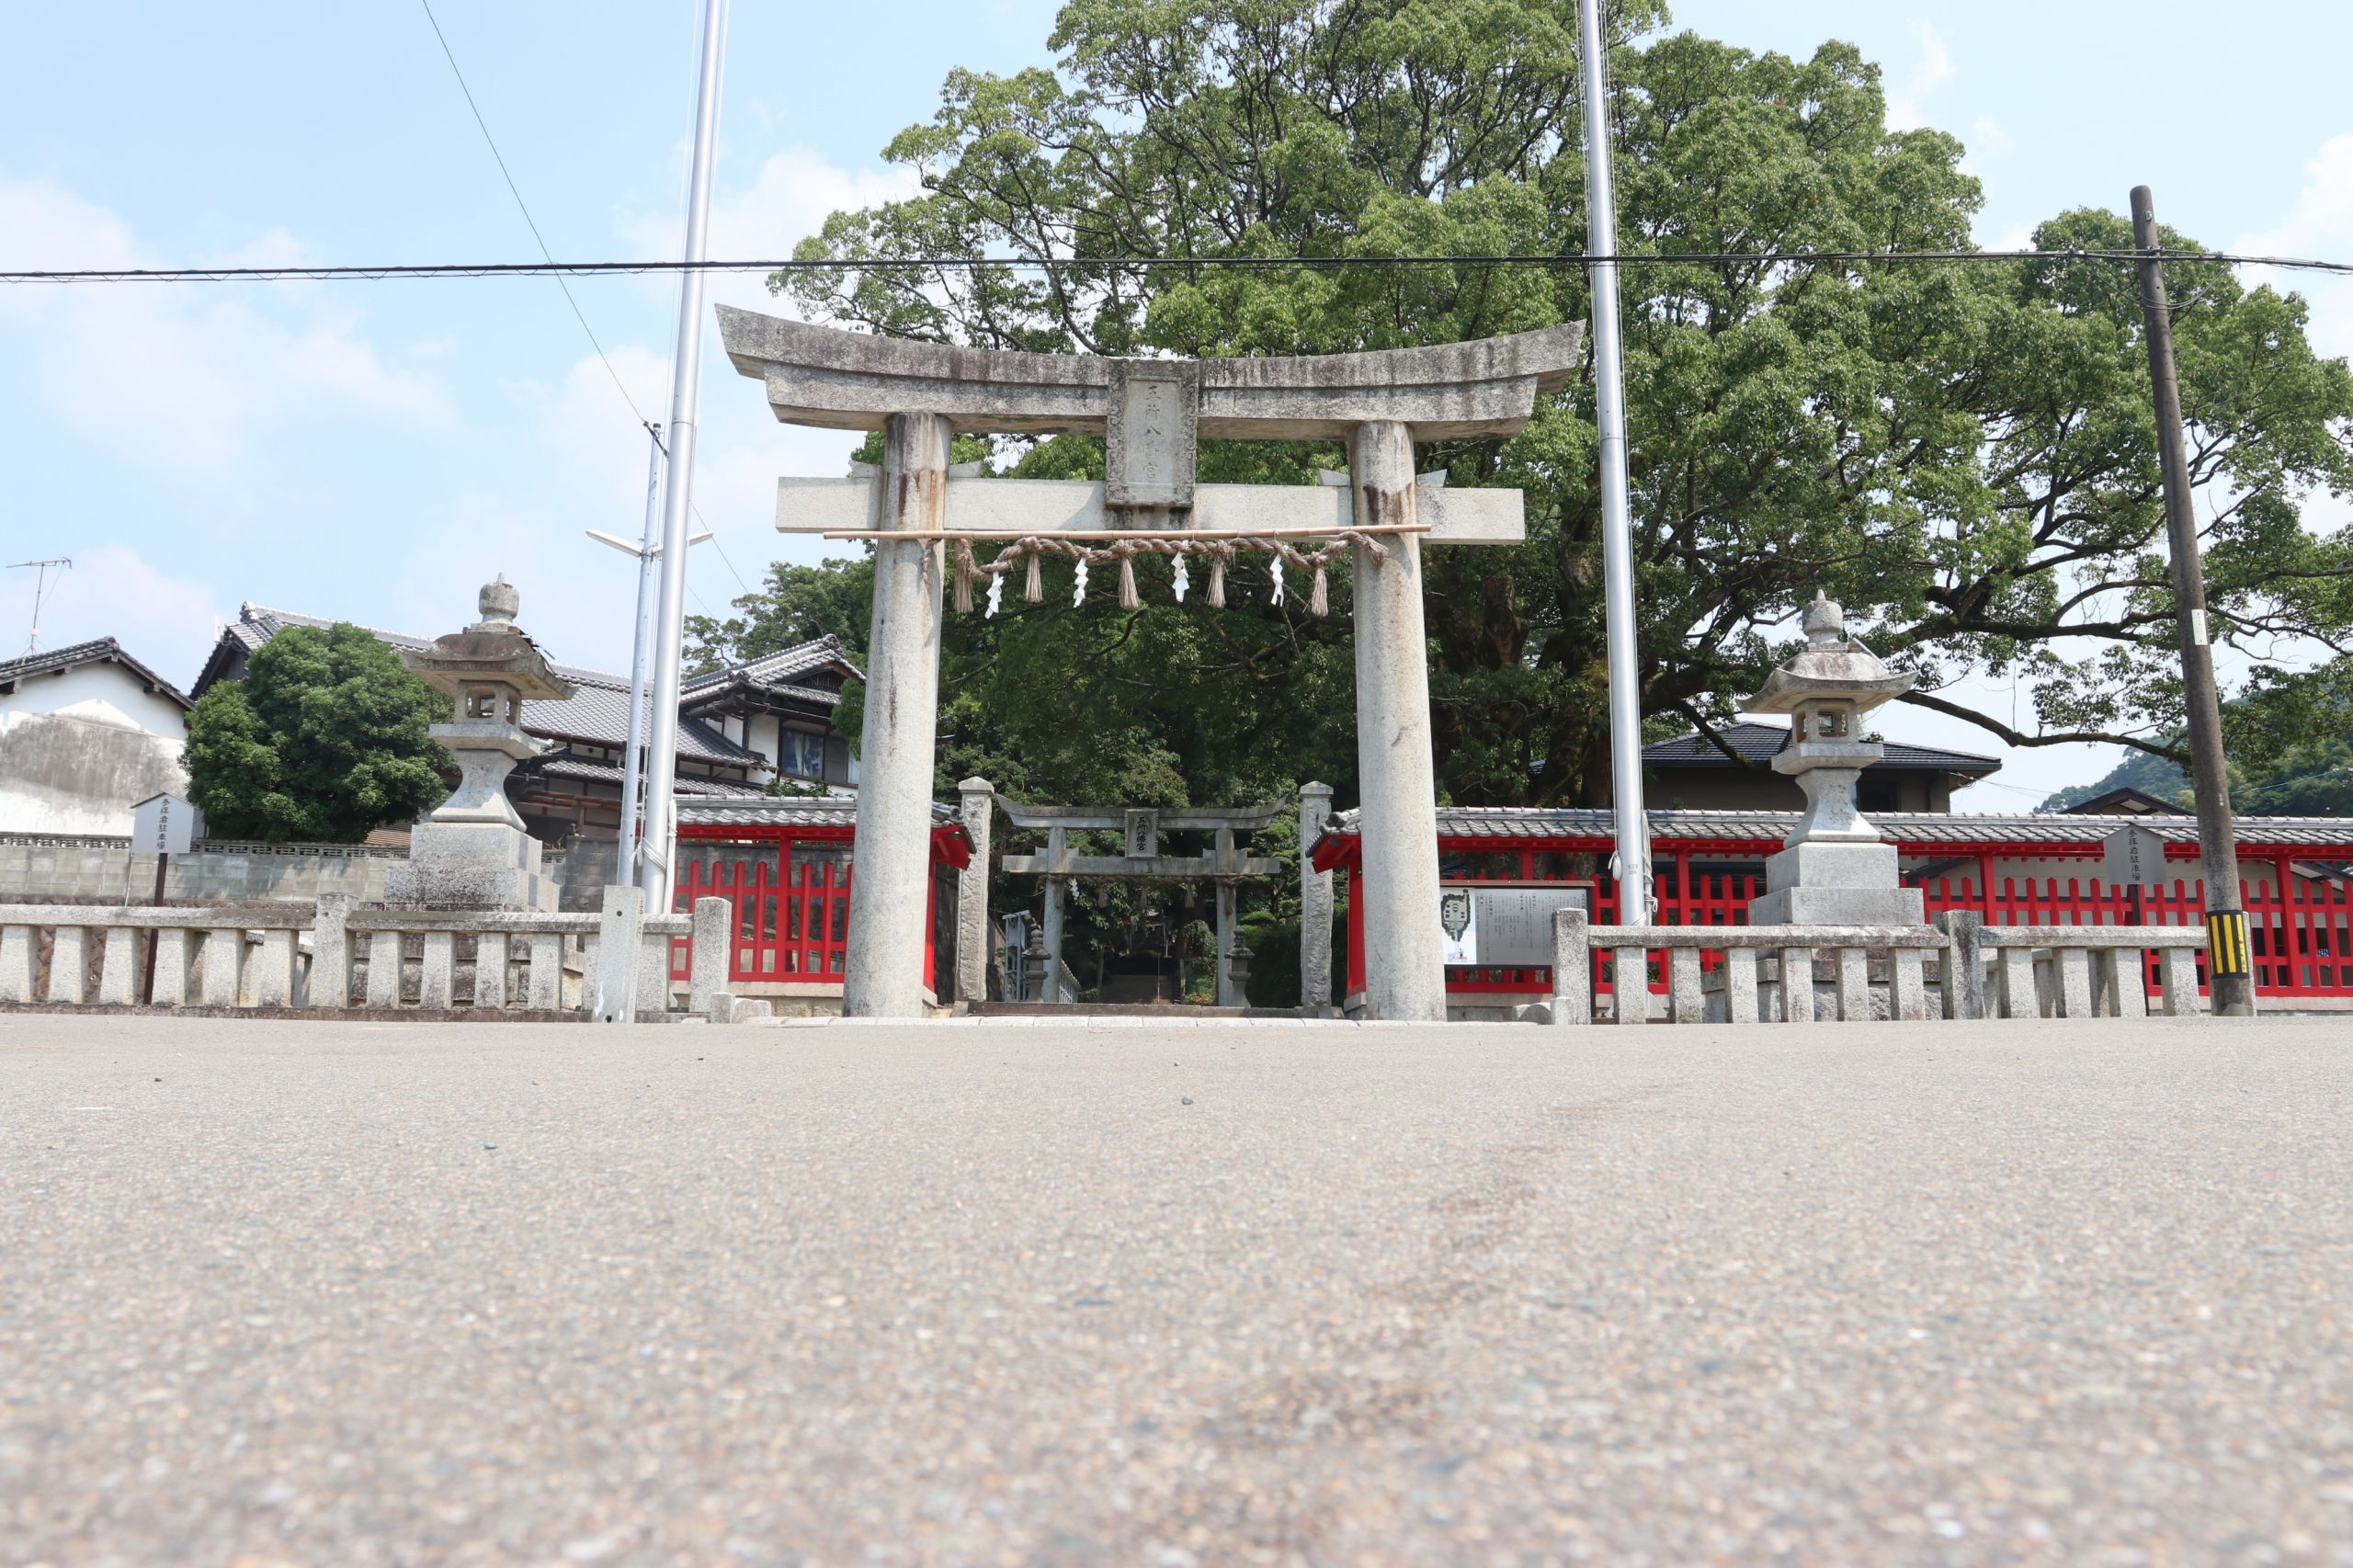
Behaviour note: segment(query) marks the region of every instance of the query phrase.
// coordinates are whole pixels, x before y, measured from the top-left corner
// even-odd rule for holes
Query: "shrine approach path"
[[[1762,1561],[2344,1563],[2353,1535],[2353,1032],[2345,1020],[1551,1031],[1531,1026],[764,1028],[327,1024],[16,1015],[0,1017],[0,1554],[6,1563],[1269,1563]]]

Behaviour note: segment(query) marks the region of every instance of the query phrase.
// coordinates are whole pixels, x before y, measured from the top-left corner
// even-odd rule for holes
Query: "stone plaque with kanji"
[[[1188,508],[1193,503],[1200,381],[1199,365],[1190,362],[1115,361],[1107,414],[1106,504],[1115,506]]]

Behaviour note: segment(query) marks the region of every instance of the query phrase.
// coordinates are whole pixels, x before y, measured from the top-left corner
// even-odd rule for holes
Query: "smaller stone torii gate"
[[[1231,970],[1240,884],[1244,880],[1278,878],[1285,869],[1279,859],[1241,854],[1240,840],[1266,826],[1283,808],[1103,808],[1028,805],[999,800],[997,805],[1015,826],[1048,834],[1044,854],[1004,856],[1000,864],[1007,873],[1046,878],[1043,939],[1047,960],[1047,1002],[1076,1001],[1059,994],[1063,929],[1064,883],[1077,878],[1134,881],[1214,881],[1216,888],[1216,994],[1218,1006],[1245,1006]],[[1124,853],[1113,856],[1071,854],[1068,835],[1084,831],[1120,832],[1124,836]],[[1208,854],[1183,856],[1160,853],[1159,835],[1164,831],[1214,834]]]
[[[1219,603],[1224,562],[1238,548],[1267,551],[1298,567],[1348,551],[1353,580],[1368,1015],[1382,1019],[1443,1022],[1446,1016],[1421,544],[1515,545],[1525,539],[1522,494],[1500,489],[1447,490],[1442,474],[1416,475],[1415,443],[1518,433],[1530,417],[1537,393],[1563,388],[1580,358],[1582,324],[1461,344],[1340,355],[1190,361],[1050,355],[954,347],[835,330],[718,306],[725,351],[741,374],[759,380],[780,422],[886,433],[884,463],[844,480],[782,479],[778,528],[871,542],[875,578],[844,1008],[848,1016],[918,1017],[947,545],[957,546],[959,598],[979,573],[1000,584],[1016,556],[1056,553],[1118,562],[1127,600],[1133,551],[1210,557],[1211,604]],[[1196,484],[1195,449],[1199,437],[1347,441],[1347,487]],[[980,479],[949,467],[952,436],[1078,432],[1106,437],[1105,482]],[[985,568],[969,551],[979,540],[1007,547]]]

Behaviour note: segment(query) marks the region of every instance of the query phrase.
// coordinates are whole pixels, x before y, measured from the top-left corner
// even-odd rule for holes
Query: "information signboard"
[[[1441,890],[1439,915],[1447,965],[1521,968],[1550,966],[1554,953],[1553,914],[1563,908],[1576,908],[1591,914],[1591,889],[1582,886],[1567,885],[1552,887],[1488,888],[1448,887]]]
[[[134,853],[159,854],[182,854],[188,852],[201,816],[188,801],[165,792],[150,798],[135,805],[131,847]]]
[[[2102,882],[2112,888],[2155,888],[2165,881],[2165,840],[2146,826],[2128,825],[2112,832],[2102,840]]]

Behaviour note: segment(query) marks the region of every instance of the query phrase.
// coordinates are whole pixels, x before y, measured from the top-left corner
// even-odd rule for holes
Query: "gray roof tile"
[[[786,825],[855,827],[857,801],[854,797],[827,796],[824,797],[765,797],[756,800],[697,802],[679,801],[677,811],[680,826],[776,826]],[[935,826],[942,826],[961,822],[957,807],[935,801],[932,807]]]
[[[2129,815],[2101,816],[2068,814],[1954,814],[1873,812],[1869,818],[1892,843],[1961,846],[2003,843],[2091,846],[2123,825],[2145,828],[2168,842],[2197,843],[2196,819]],[[1438,831],[1442,837],[1535,838],[1565,837],[1609,839],[1615,831],[1612,812],[1601,808],[1448,807],[1438,808]],[[1780,842],[1794,828],[1798,813],[1765,811],[1662,810],[1646,812],[1654,840],[1702,838]],[[2237,839],[2251,848],[2353,848],[2353,818],[2238,816]],[[1325,831],[1328,836],[1352,836],[1358,832],[1358,812],[1337,812]]]
[[[623,781],[620,768],[615,764],[560,754],[527,762],[517,770],[519,775],[534,773],[563,778],[605,782],[618,786]],[[682,797],[759,797],[765,793],[762,786],[737,781],[680,775],[676,779],[674,793]]]
[[[110,636],[44,651],[40,651],[0,662],[0,684],[36,676],[68,670],[88,664],[109,663],[119,665],[185,710],[194,705],[184,693],[121,648],[116,638]]]
[[[692,694],[741,678],[773,687],[800,675],[838,665],[849,677],[863,679],[863,674],[846,655],[837,638],[828,635],[739,664],[707,672],[682,682],[682,693]]]

